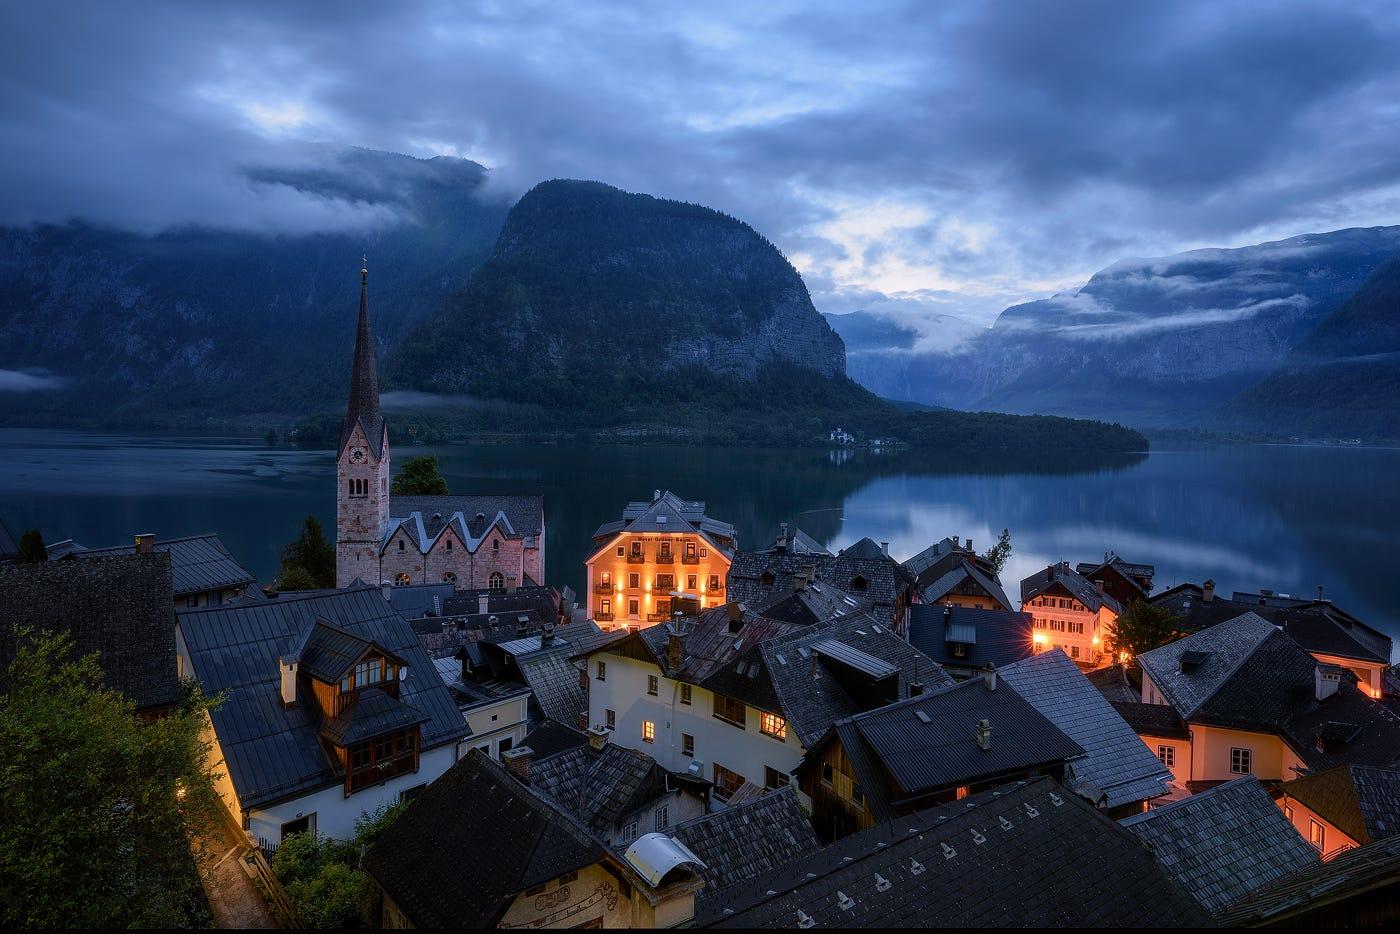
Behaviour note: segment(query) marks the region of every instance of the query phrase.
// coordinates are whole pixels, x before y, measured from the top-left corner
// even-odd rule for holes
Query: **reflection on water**
[[[868,534],[901,558],[950,533],[972,538],[982,549],[1006,526],[1012,530],[1015,551],[1004,580],[1014,597],[1018,580],[1055,559],[1090,560],[1108,549],[1157,565],[1159,586],[1213,576],[1222,590],[1269,588],[1302,596],[1323,585],[1328,595],[1387,632],[1400,636],[1400,579],[1388,565],[1400,542],[1400,450],[1310,446],[1197,447],[1104,458],[899,453],[701,449],[661,446],[592,447],[500,445],[413,449],[438,455],[453,490],[545,493],[548,527],[547,578],[582,590],[583,566],[595,527],[618,516],[624,503],[662,487],[709,503],[709,513],[735,524],[743,547],[763,542],[787,519],[836,549]],[[278,547],[294,535],[301,516],[313,511],[329,525],[334,518],[333,459],[330,453],[269,449],[247,441],[0,429],[9,459],[0,483],[0,515],[12,531],[38,524],[49,541],[71,537],[90,545],[114,543],[146,530],[162,536],[217,530],[234,553],[265,580],[276,571]]]

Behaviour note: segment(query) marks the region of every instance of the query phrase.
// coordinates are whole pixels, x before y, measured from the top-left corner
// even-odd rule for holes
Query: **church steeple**
[[[367,262],[362,258],[362,281],[356,342],[353,359],[347,412],[343,423],[339,447],[343,450],[357,422],[361,425],[375,457],[379,454],[378,448],[383,439],[384,423],[380,407],[379,390],[374,355],[374,346],[369,320],[367,289]]]

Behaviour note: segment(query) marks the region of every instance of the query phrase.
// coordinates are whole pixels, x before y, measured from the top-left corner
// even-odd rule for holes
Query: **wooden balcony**
[[[594,620],[600,622],[612,622],[615,618],[615,614],[610,612],[608,613],[598,613],[594,615]]]
[[[600,594],[608,594],[613,592],[613,584],[610,582],[599,582],[594,585],[594,592]]]
[[[682,564],[689,565],[699,565],[699,559],[698,555],[682,555]]]
[[[348,795],[364,788],[377,785],[404,774],[415,772],[418,767],[418,756],[414,750],[392,758],[381,760],[370,766],[349,773],[346,778],[345,794]]]
[[[626,560],[628,564],[644,564],[646,560],[644,553],[637,553],[629,552]]]
[[[658,553],[656,560],[658,564],[675,564],[675,553]]]

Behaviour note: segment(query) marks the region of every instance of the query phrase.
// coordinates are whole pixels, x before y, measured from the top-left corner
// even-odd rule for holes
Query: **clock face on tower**
[[[364,449],[360,448],[353,448],[351,454],[352,463],[363,463],[366,459],[366,453]]]

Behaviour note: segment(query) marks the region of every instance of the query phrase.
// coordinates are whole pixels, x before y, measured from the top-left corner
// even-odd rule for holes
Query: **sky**
[[[372,209],[251,182],[250,170],[314,162],[321,143],[470,158],[489,167],[493,194],[514,197],[544,178],[576,177],[703,204],[745,219],[779,246],[803,274],[819,311],[875,310],[922,328],[950,313],[984,325],[1009,304],[1073,287],[1112,262],[1206,246],[1237,246],[1314,231],[1400,222],[1400,4],[1314,3],[996,2],[477,3],[71,2],[0,5],[0,224],[85,221],[148,232],[188,224],[291,233],[384,223]]]

